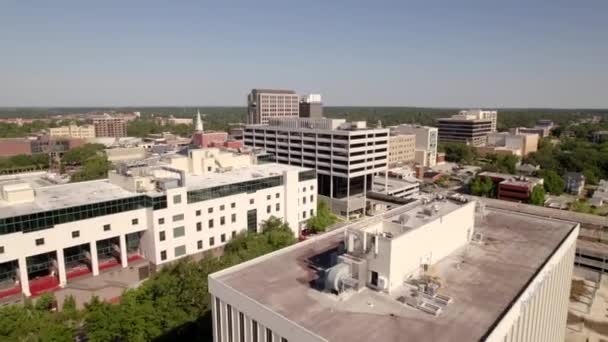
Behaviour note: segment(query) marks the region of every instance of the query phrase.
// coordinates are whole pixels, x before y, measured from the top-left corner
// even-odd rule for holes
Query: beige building
[[[510,154],[522,157],[526,157],[529,153],[536,152],[538,148],[539,138],[539,134],[513,134],[506,132],[501,132],[497,133],[492,133],[487,135],[487,145],[479,150],[483,153]]]
[[[290,90],[264,89],[253,89],[247,98],[248,108],[248,124],[267,124],[271,118],[295,118],[299,117],[299,96],[294,91]]]
[[[280,250],[215,273],[209,276],[209,291],[211,295],[214,341],[431,341],[440,342],[463,341],[563,341],[565,337],[570,289],[579,225],[572,222],[527,215],[512,211],[491,209],[456,195],[427,202],[417,201]]]
[[[389,165],[395,165],[401,163],[411,162],[415,160],[416,134],[401,134],[399,135],[391,135],[389,138]]]
[[[66,137],[84,139],[90,139],[96,137],[95,133],[95,129],[94,125],[84,125],[80,126],[76,125],[70,125],[68,126],[55,127],[49,129],[49,135],[52,137]]]
[[[113,117],[107,114],[102,115],[104,116],[97,117],[93,119],[93,124],[95,128],[95,137],[123,137],[127,136],[127,120],[121,117]]]

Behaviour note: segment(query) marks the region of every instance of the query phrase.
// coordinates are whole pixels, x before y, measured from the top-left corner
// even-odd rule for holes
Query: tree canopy
[[[310,232],[314,233],[318,233],[323,232],[331,225],[337,222],[338,218],[331,212],[325,200],[318,200],[317,205],[317,210],[315,215],[308,219],[307,223],[307,227]]]
[[[562,177],[556,172],[552,170],[540,170],[537,175],[543,178],[543,184],[546,192],[555,195],[559,195],[563,193],[564,189],[565,183]]]
[[[543,186],[541,185],[536,185],[533,189],[530,196],[529,203],[532,204],[541,206],[544,205],[545,197],[545,190]]]
[[[477,175],[471,181],[469,185],[470,190],[471,194],[478,196],[487,197],[493,197],[495,190],[493,181],[489,177],[485,177]]]

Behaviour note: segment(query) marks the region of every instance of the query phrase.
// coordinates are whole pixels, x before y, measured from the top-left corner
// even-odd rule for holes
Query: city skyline
[[[0,58],[0,69],[4,81],[0,87],[0,106],[71,106],[245,106],[247,93],[253,88],[293,89],[300,93],[321,93],[327,106],[381,106],[519,108],[607,108],[608,104],[602,86],[608,79],[605,63],[608,47],[600,43],[608,39],[608,26],[602,18],[608,7],[604,1],[589,1],[583,9],[565,2],[539,1],[532,5],[521,1],[498,4],[473,1],[457,5],[441,1],[433,4],[373,3],[323,3],[316,1],[296,4],[275,2],[220,4],[213,5],[185,2],[173,6],[145,2],[89,4],[66,2],[36,5],[14,2],[0,13],[0,33],[5,51]]]

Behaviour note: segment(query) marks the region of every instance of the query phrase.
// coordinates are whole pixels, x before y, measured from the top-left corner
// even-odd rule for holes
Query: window
[[[223,244],[226,240],[226,238],[225,234],[221,234],[221,241]]]
[[[179,246],[175,247],[174,251],[174,255],[175,257],[179,257],[185,255],[186,253],[186,246],[184,245]]]
[[[107,224],[103,226],[103,230],[105,231],[109,231],[111,228],[110,224]]]
[[[212,171],[212,167],[208,166],[207,169],[208,172],[211,172]]]
[[[220,217],[220,225],[225,225],[225,216],[221,216],[223,217]]]
[[[273,337],[271,329],[267,328],[266,329],[266,341],[269,342],[273,342]]]
[[[38,238],[40,239],[36,239],[35,242],[36,246],[44,245],[45,241],[44,242],[44,238]]]
[[[280,198],[280,193],[276,193],[275,196],[275,198]]]
[[[270,200],[271,199],[271,195],[267,195],[267,200]]]
[[[232,223],[236,222],[236,214],[232,213],[234,214],[231,214],[231,221]]]
[[[164,251],[161,251],[160,255],[161,261],[163,261],[167,259],[167,255],[166,251],[162,250]]]
[[[311,217],[314,216],[314,209],[310,209],[310,215]]]
[[[252,199],[254,198],[250,199],[249,203],[252,204],[254,204],[254,199]]]
[[[198,250],[203,249],[203,242],[202,240],[198,240],[197,243],[197,248],[200,249]]]
[[[159,234],[159,240],[161,241],[165,241],[166,237],[165,231],[160,231]]]
[[[220,205],[220,211],[226,210],[225,209],[225,205]]]
[[[236,236],[236,231],[232,231],[231,236],[233,238],[237,237]]]
[[[306,192],[306,187],[303,187],[302,190],[304,192]]]
[[[173,203],[176,204],[180,204],[181,202],[181,195],[174,195],[173,198]]]
[[[314,187],[312,184],[310,187],[311,192],[313,189],[314,191]]]
[[[196,231],[198,232],[202,230],[202,222],[197,222],[196,225]]]
[[[208,213],[213,213],[213,207],[209,207],[211,208],[208,208]]]
[[[214,226],[214,220],[212,219],[211,218],[208,222],[208,228],[212,229]]]
[[[232,309],[231,305],[227,304],[226,306],[227,312],[227,321],[228,337],[228,341],[231,342],[233,341],[232,321]]]
[[[185,230],[184,226],[179,226],[181,227],[175,227],[173,230],[173,237],[176,238],[181,237],[185,235]]]
[[[302,214],[302,218],[305,219],[306,217],[306,211],[303,211]]]
[[[184,214],[177,214],[179,215],[174,215],[172,218],[173,222],[182,221],[184,218]]]
[[[78,238],[80,235],[79,231],[72,231],[72,238]]]
[[[210,246],[214,246],[214,237],[210,237],[209,240],[209,244]]]
[[[257,321],[253,320],[252,321],[252,342],[258,342],[258,326]]]
[[[158,220],[158,224],[161,225],[165,223],[165,222],[164,218],[159,218]]]
[[[216,319],[217,329],[216,331],[218,335],[217,338],[218,341],[222,341],[222,337],[221,333],[222,329],[221,322],[221,304],[219,298],[216,297],[215,303],[216,313]]]
[[[138,225],[138,219],[132,219],[132,225]]]
[[[201,210],[196,210],[195,215],[197,216],[201,216]]]
[[[302,203],[305,204],[306,204],[306,197],[303,197],[302,199]]]
[[[281,342],[288,342],[288,340],[286,338],[282,337],[281,340]]]
[[[313,203],[314,201],[314,195],[310,195],[310,202]]]
[[[270,213],[271,211],[271,207],[269,204],[267,207],[267,213]]]
[[[240,342],[245,342],[245,321],[244,314],[241,312],[239,312],[239,330]]]
[[[231,203],[231,208],[235,208],[236,207],[236,203],[234,202]]]
[[[5,248],[4,250],[4,246],[0,246],[0,254],[4,254]]]

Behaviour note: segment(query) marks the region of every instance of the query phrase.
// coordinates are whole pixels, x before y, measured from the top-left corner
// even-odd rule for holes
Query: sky
[[[452,107],[499,107],[608,108],[608,0],[575,0],[389,1],[327,0],[287,1],[154,1],[42,1],[4,0],[0,6],[0,106],[202,106],[245,105],[247,93],[253,88],[293,89],[300,93],[322,93],[325,105]]]

